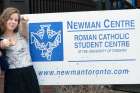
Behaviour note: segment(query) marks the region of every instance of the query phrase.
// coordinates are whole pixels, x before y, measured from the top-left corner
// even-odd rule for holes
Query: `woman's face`
[[[9,31],[14,31],[17,27],[18,26],[19,14],[15,13],[14,14],[13,13],[7,21],[6,24],[6,30]]]

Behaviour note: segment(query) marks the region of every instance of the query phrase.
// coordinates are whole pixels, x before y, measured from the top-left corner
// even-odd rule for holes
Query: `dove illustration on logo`
[[[62,22],[50,22],[46,23],[30,23],[29,26],[29,41],[31,57],[33,62],[36,61],[63,61],[63,35]]]

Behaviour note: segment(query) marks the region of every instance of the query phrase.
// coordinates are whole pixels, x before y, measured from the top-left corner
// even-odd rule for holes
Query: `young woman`
[[[40,90],[36,74],[34,70],[33,66],[31,62],[31,59],[29,54],[27,40],[28,42],[27,29],[27,24],[28,20],[26,17],[22,16],[21,18],[20,13],[20,12],[17,8],[9,7],[4,10],[0,17],[0,27],[1,29],[0,38],[3,39],[0,43],[0,48],[6,50],[6,55],[9,66],[9,68],[5,73],[5,78],[4,93],[40,93]]]

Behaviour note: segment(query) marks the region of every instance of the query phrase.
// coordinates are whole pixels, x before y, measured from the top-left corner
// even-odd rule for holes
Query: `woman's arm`
[[[25,16],[21,16],[21,18],[19,26],[19,30],[24,38],[27,40],[28,40],[28,33],[27,29],[29,28],[27,28],[28,18]]]

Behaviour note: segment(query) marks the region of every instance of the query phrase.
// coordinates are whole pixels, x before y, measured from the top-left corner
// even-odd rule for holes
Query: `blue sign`
[[[42,61],[46,62],[51,61],[62,61],[64,60],[63,53],[63,29],[62,29],[63,27],[62,22],[47,22],[43,23],[30,23],[29,26],[29,42],[31,57],[33,62]]]

